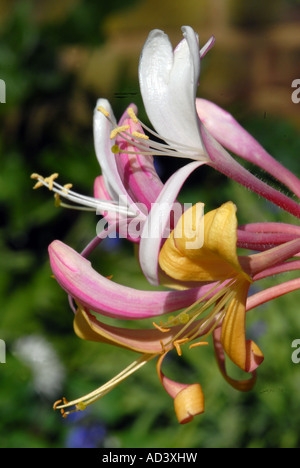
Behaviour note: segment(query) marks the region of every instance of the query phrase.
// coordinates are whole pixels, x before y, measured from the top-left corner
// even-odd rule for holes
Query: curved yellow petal
[[[159,378],[163,386],[167,392],[174,400],[174,408],[179,424],[185,424],[193,420],[194,416],[204,413],[205,410],[204,397],[203,391],[201,385],[197,383],[193,384],[184,384],[170,379],[164,375],[161,369],[162,363],[167,354],[168,353],[163,353],[158,359],[156,367]]]
[[[180,424],[185,424],[189,422],[197,415],[204,413],[205,409],[204,399],[204,395],[200,384],[192,384],[180,391],[176,396],[174,400],[174,407],[177,418]]]
[[[186,281],[216,281],[228,279],[240,274],[250,279],[242,269],[238,259],[237,250],[237,229],[236,206],[231,202],[227,202],[217,209],[210,212],[201,217],[199,214],[202,208],[202,204],[197,204],[185,212],[178,223],[176,227],[164,244],[160,253],[159,262],[161,269],[169,276],[177,280]]]
[[[213,331],[213,339],[216,357],[219,368],[225,380],[234,388],[242,392],[247,392],[251,390],[254,386],[256,382],[256,371],[251,372],[252,376],[248,379],[242,380],[237,380],[230,377],[227,373],[225,361],[225,355],[223,347],[221,341],[221,327],[219,327]]]
[[[222,323],[221,342],[224,349],[229,358],[239,367],[246,372],[252,372],[260,365],[263,360],[263,354],[257,345],[250,340],[246,340],[245,335],[245,322],[246,304],[249,287],[249,282],[243,281],[236,287],[235,294],[229,305]]]

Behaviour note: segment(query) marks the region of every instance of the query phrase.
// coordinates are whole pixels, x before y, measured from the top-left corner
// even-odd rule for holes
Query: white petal
[[[202,159],[205,155],[199,130],[199,122],[195,108],[196,93],[200,71],[200,57],[197,36],[191,27],[183,27],[184,38],[173,51],[168,37],[163,31],[155,30],[150,33],[142,51],[139,68],[140,87],[146,111],[151,122],[156,131],[161,135],[162,139],[174,141],[178,141],[177,149],[186,153],[187,157],[192,157],[196,159]],[[185,152],[182,145],[186,145],[187,148]],[[173,143],[171,147],[177,147]]]
[[[127,191],[124,186],[119,174],[116,162],[115,155],[112,153],[111,148],[114,144],[115,140],[110,138],[110,136],[113,126],[101,111],[97,110],[99,107],[103,107],[109,113],[109,117],[116,125],[116,120],[109,102],[105,99],[98,99],[94,114],[94,142],[96,154],[100,165],[107,190],[112,199],[119,202],[124,205],[128,206],[133,211],[144,216],[129,196]]]
[[[139,255],[140,265],[143,272],[150,284],[159,285],[158,272],[158,261],[161,244],[162,239],[165,235],[173,205],[184,182],[195,169],[205,163],[203,162],[195,161],[184,166],[177,171],[169,178],[155,203],[152,207],[149,215],[145,222],[141,236],[139,251]]]

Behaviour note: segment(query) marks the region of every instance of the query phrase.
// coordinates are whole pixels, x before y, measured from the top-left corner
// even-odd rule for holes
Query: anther
[[[133,121],[134,123],[138,123],[138,119],[132,107],[129,107],[127,110],[127,112],[130,117]]]
[[[63,402],[62,401],[61,399],[57,401],[53,404],[53,409],[56,410],[58,405]]]
[[[48,177],[44,179],[44,182],[48,184],[48,187],[50,191],[53,189],[53,183],[56,178],[58,178],[59,174],[57,173],[55,173],[53,174]]]
[[[73,186],[73,184],[69,183],[70,184],[66,184],[65,183],[63,192],[65,193],[69,192],[67,191],[70,190]]]
[[[142,139],[148,140],[149,138],[150,137],[142,133],[135,131],[133,131],[132,134],[132,136]]]
[[[43,186],[44,185],[42,181],[38,181],[33,187],[34,190],[39,188]]]
[[[109,113],[103,106],[99,106],[98,105],[97,110],[107,117],[109,117]]]
[[[154,322],[153,321],[153,326],[157,328],[159,331],[164,332],[162,333],[169,332],[170,330],[170,328],[165,328],[159,325]]]
[[[181,350],[180,345],[187,342],[188,341],[190,340],[187,338],[183,338],[185,339],[176,340],[173,342],[174,346],[175,347],[178,354],[180,356],[182,355],[182,351]]]
[[[208,345],[210,343],[201,341],[200,342],[194,343],[189,346],[189,349],[193,349],[192,348],[204,345]]]
[[[128,125],[125,125],[118,127],[112,130],[110,135],[110,139],[114,139],[119,133],[123,133],[122,132],[130,129],[130,126]]]
[[[62,412],[64,413],[61,413],[63,418],[66,419],[69,413],[68,413]]]
[[[36,173],[32,173],[30,177],[32,179],[37,179],[42,178],[43,180],[43,177]]]

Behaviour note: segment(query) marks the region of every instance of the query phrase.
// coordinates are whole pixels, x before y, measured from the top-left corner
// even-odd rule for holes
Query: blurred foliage
[[[82,58],[106,41],[109,27],[123,12],[133,11],[139,2],[115,0],[111,2],[69,0],[1,1],[0,5],[0,77],[7,83],[7,103],[0,105],[1,132],[0,211],[0,293],[1,297],[0,336],[7,343],[7,364],[0,364],[0,447],[56,447],[89,445],[112,447],[299,447],[300,439],[299,389],[300,368],[291,362],[291,342],[300,336],[300,322],[296,292],[250,313],[248,318],[249,334],[255,338],[265,355],[265,362],[260,369],[256,388],[250,394],[240,394],[229,387],[219,374],[211,346],[183,354],[182,358],[170,357],[167,363],[169,373],[187,382],[201,381],[206,397],[206,413],[186,426],[178,425],[173,410],[172,401],[161,387],[152,362],[79,417],[65,420],[51,410],[53,402],[64,395],[70,399],[90,391],[108,380],[135,359],[132,353],[102,345],[80,341],[73,333],[71,312],[65,295],[51,276],[46,246],[57,237],[79,251],[94,237],[97,218],[90,214],[55,209],[51,194],[45,190],[32,192],[31,172],[47,175],[59,171],[62,182],[72,182],[78,191],[91,195],[93,182],[99,171],[93,148],[92,113],[98,94],[77,72]],[[181,201],[205,201],[207,211],[230,199],[237,203],[240,223],[269,220],[294,222],[289,216],[208,168],[203,168],[192,176],[181,195]],[[297,130],[289,121],[269,116],[265,119],[247,112],[241,101],[233,103],[232,110],[237,110],[239,119],[269,151],[300,176],[299,160],[300,144]],[[34,382],[34,371],[16,350],[19,338],[42,335],[55,351],[65,372],[63,387],[52,398],[37,392]],[[93,254],[94,265],[105,275],[113,274],[115,281],[139,288],[149,287],[139,271],[132,246],[121,240],[117,243],[106,243]],[[117,117],[132,98],[141,106],[135,68],[133,78],[123,77],[120,66],[116,91],[104,96],[111,98]],[[157,161],[163,181],[180,165],[181,161]],[[263,286],[275,284],[273,279],[264,281]],[[162,26],[153,20],[152,27]],[[100,72],[105,75],[106,69],[104,65]]]

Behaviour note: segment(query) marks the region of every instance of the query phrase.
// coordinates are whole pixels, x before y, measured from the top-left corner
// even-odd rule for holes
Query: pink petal
[[[288,187],[300,198],[300,181],[296,176],[283,166],[266,151],[229,113],[213,103],[204,99],[196,98],[196,107],[199,118],[213,137],[222,145],[229,150],[248,161],[255,164],[269,173]]]
[[[144,291],[138,290],[118,284],[100,275],[92,268],[91,263],[71,248],[59,241],[55,241],[50,244],[49,249],[50,262],[53,273],[61,287],[77,301],[85,307],[89,309],[104,315],[116,318],[137,319],[157,316],[185,308],[192,304],[200,298],[206,293],[211,290],[212,285],[207,285],[197,288],[181,291]]]

